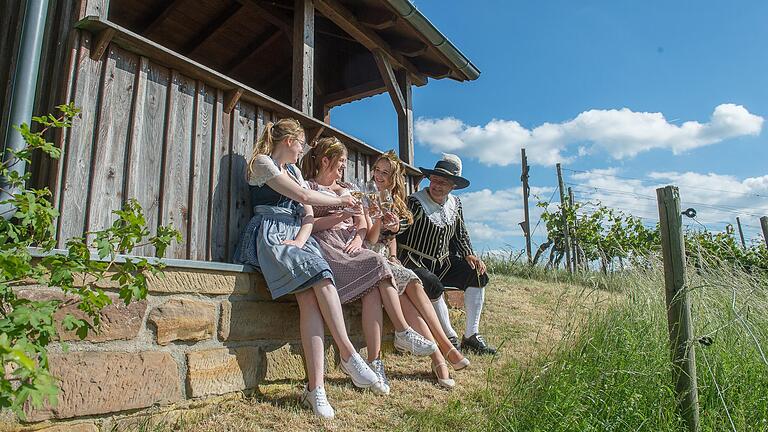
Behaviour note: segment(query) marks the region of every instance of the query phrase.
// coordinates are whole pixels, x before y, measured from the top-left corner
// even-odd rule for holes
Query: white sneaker
[[[347,362],[342,359],[340,363],[341,370],[351,378],[355,386],[362,388],[367,388],[372,386],[379,381],[378,377],[375,373],[366,363],[358,353],[353,353]]]
[[[311,393],[305,385],[304,392],[302,396],[302,403],[313,410],[314,414],[324,419],[332,419],[336,416],[334,410],[329,403],[323,386],[317,386]]]
[[[390,393],[390,389],[389,382],[387,378],[385,373],[383,361],[379,357],[373,361],[369,365],[374,372],[379,378],[378,382],[371,387],[372,393],[379,395],[387,395]]]
[[[395,332],[394,347],[400,351],[406,351],[418,356],[429,356],[437,350],[437,345],[433,342],[427,339],[409,327],[409,328],[402,332]]]

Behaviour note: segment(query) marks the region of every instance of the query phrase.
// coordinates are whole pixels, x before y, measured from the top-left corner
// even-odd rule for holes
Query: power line
[[[593,171],[573,170],[575,169],[562,168],[562,170],[578,173],[596,175],[607,178],[616,178],[639,181],[649,183],[654,183],[654,186],[658,186],[658,179],[644,178],[646,179],[632,177],[620,176],[612,174],[605,174]],[[764,195],[756,193],[747,193],[728,190],[705,188],[685,185],[685,189],[693,189],[711,192],[716,192],[727,193],[737,195],[757,197],[768,199],[768,195]]]
[[[568,185],[573,186],[601,191],[609,195],[631,197],[653,201],[657,199],[648,195],[640,194],[635,192],[623,190],[607,188],[575,183],[567,183]],[[724,212],[739,215],[746,215],[756,217],[762,217],[762,215],[748,212],[742,208],[730,206],[722,204],[711,204],[692,201],[682,199],[681,201],[685,204],[714,209]],[[765,209],[768,213],[768,207],[758,207],[759,211]],[[579,191],[582,193],[593,193],[590,191]]]
[[[530,235],[532,238],[542,219],[541,220],[541,216],[539,216],[539,218],[533,230]],[[554,188],[552,193],[548,201],[547,202],[547,207],[551,203],[557,190],[557,188]]]

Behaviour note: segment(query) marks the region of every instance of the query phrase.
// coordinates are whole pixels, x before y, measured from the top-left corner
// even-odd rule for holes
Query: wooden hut
[[[424,86],[429,78],[465,81],[477,78],[480,72],[407,0],[49,0],[34,113],[51,112],[56,104],[72,101],[83,110],[71,129],[54,138],[65,154],[60,161],[35,160],[32,174],[36,186],[50,186],[56,208],[60,211],[57,234],[60,247],[71,237],[106,227],[127,198],[137,198],[145,210],[150,227],[170,223],[182,232],[183,241],[166,252],[170,259],[230,262],[238,235],[251,214],[244,178],[245,162],[266,121],[288,116],[299,119],[310,138],[319,134],[336,136],[350,149],[347,176],[367,177],[372,159],[381,151],[330,125],[330,108],[388,91],[398,119],[400,157],[407,163],[413,162],[413,136],[412,85]],[[3,120],[7,117],[9,90],[18,49],[21,25],[26,5],[35,0],[5,0],[0,7],[0,76]],[[409,165],[410,187],[414,187],[415,169]],[[152,257],[151,246],[137,252]]]

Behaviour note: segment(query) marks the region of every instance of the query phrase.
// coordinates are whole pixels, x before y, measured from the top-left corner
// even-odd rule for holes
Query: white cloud
[[[524,220],[524,214],[521,187],[493,191],[487,189],[459,194],[462,204],[466,224],[474,246],[478,251],[486,249],[486,245],[497,247],[503,246],[509,243],[514,239],[523,235],[522,229],[519,224]],[[532,195],[529,200],[530,215],[533,225],[541,213],[540,209],[536,207],[536,200],[533,194],[549,195],[554,188],[548,187],[531,187]],[[544,230],[539,228],[538,234],[545,234]]]
[[[578,201],[598,201],[609,207],[619,209],[654,222],[658,219],[658,207],[656,199],[656,189],[668,185],[676,185],[680,191],[682,210],[691,207],[697,210],[697,220],[711,229],[720,230],[726,223],[735,224],[735,217],[739,216],[743,225],[746,237],[757,238],[759,234],[759,216],[768,214],[768,176],[746,178],[741,180],[733,176],[710,173],[680,172],[653,172],[648,174],[648,180],[622,178],[618,169],[611,168],[574,174],[570,180],[577,184],[572,185]],[[698,227],[695,221],[684,218],[683,223]]]
[[[574,153],[580,156],[596,153],[606,153],[615,159],[624,159],[652,149],[667,149],[676,154],[736,137],[760,134],[764,119],[751,113],[741,105],[721,104],[715,108],[708,122],[687,121],[678,126],[668,121],[662,113],[635,112],[625,108],[618,110],[590,110],[581,113],[573,119],[562,123],[545,123],[530,130],[515,121],[493,119],[484,126],[474,126],[452,117],[438,119],[420,118],[415,123],[416,140],[434,152],[451,152],[477,159],[484,164],[505,166],[519,163],[521,148],[526,147],[529,163],[549,166],[572,159],[564,155],[571,146],[577,147]]]
[[[566,179],[573,189],[577,200],[582,203],[599,201],[605,205],[645,219],[650,225],[658,221],[658,209],[655,189],[671,184],[678,186],[680,190],[682,208],[694,207],[697,211],[697,220],[712,230],[722,230],[726,223],[735,224],[735,217],[740,216],[747,239],[761,240],[758,215],[768,215],[768,175],[741,179],[731,176],[712,173],[678,172],[652,172],[643,180],[624,177],[619,168],[606,168],[566,175]],[[485,189],[458,194],[462,201],[465,219],[476,252],[499,250],[519,249],[523,247],[523,232],[519,225],[524,219],[521,187],[496,190]],[[529,206],[532,229],[540,218],[541,210],[535,205],[539,200],[546,201],[552,196],[555,188],[533,186]],[[546,237],[546,231],[542,223],[535,232],[534,243],[541,243]],[[701,228],[694,220],[683,218],[683,223],[694,228]],[[559,200],[555,194],[552,211]],[[588,204],[583,211],[590,211]]]

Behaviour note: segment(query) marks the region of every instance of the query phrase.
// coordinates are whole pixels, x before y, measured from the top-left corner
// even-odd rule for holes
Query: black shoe
[[[482,335],[477,333],[467,338],[462,336],[461,349],[464,351],[468,350],[481,355],[495,355],[497,352],[496,348],[491,346],[486,343]]]
[[[460,344],[457,336],[450,336],[452,337],[448,337],[448,339],[454,348],[455,348],[460,351]]]

